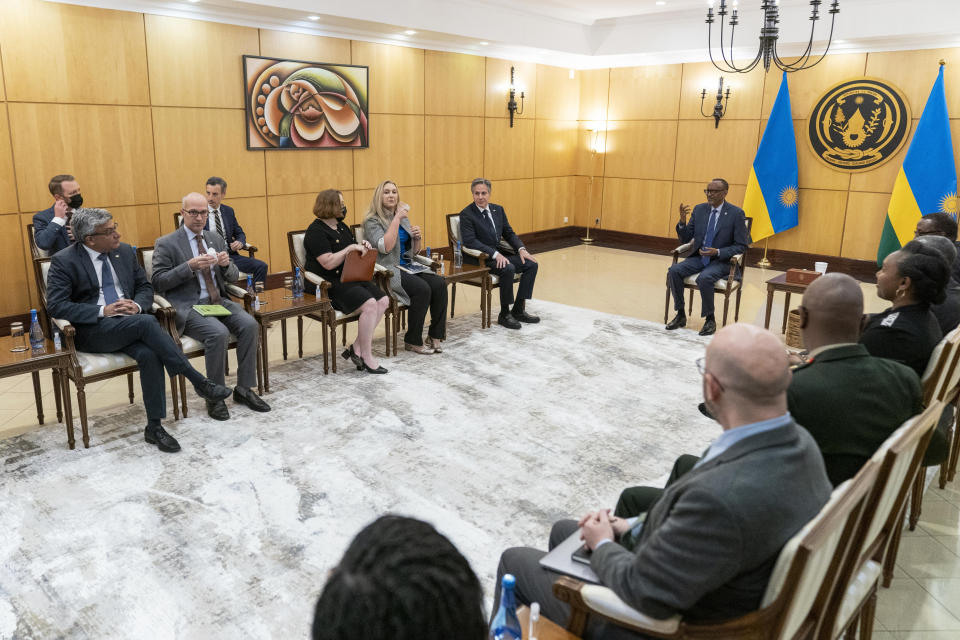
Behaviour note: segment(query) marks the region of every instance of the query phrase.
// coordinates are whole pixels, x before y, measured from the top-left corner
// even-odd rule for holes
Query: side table
[[[769,329],[774,294],[778,291],[785,292],[785,299],[781,333],[785,333],[791,295],[793,293],[803,294],[809,285],[800,283],[789,283],[786,279],[786,274],[782,274],[766,281],[767,291],[766,309],[764,327]]]
[[[435,259],[441,266],[442,271],[437,271],[436,275],[442,276],[447,284],[479,279],[481,292],[481,328],[488,328],[491,324],[489,291],[490,287],[490,275],[488,267],[463,263],[461,267],[455,268],[452,261]]]
[[[10,336],[5,336],[0,339],[0,378],[30,373],[32,378],[39,425],[44,423],[42,400],[42,394],[40,388],[40,372],[46,369],[52,369],[54,374],[55,395],[58,399],[57,406],[57,421],[65,421],[69,449],[75,449],[75,442],[72,418],[72,407],[69,390],[69,380],[67,371],[71,364],[70,352],[65,350],[56,351],[51,340],[45,340],[45,353],[35,354],[29,348],[22,352],[11,352],[14,342]],[[61,413],[59,399],[62,399],[64,412]]]

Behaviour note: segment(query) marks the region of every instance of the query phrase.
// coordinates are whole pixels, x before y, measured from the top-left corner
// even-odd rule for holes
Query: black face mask
[[[344,220],[347,214],[347,208],[345,205],[341,207],[341,211],[339,216],[337,216],[338,221],[339,220]]]
[[[83,203],[83,199],[82,195],[78,193],[72,196],[68,199],[66,201],[70,208],[77,209],[81,207]]]

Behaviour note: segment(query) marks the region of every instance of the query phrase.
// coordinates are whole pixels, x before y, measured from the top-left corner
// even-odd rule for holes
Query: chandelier
[[[733,47],[735,29],[739,22],[737,0],[732,1],[732,12],[728,11],[727,0],[720,0],[720,7],[716,14],[720,20],[720,49],[722,64],[714,58],[712,47],[712,26],[715,20],[714,0],[710,0],[706,21],[708,25],[708,49],[711,61],[718,70],[728,73],[747,73],[754,69],[762,60],[765,71],[769,71],[772,62],[783,71],[792,72],[810,68],[821,62],[829,50],[832,39],[835,18],[839,10],[839,0],[832,0],[829,12],[831,16],[830,32],[824,52],[815,60],[811,61],[815,30],[817,22],[820,18],[819,11],[823,0],[810,0],[811,10],[810,20],[811,24],[810,36],[805,50],[795,62],[785,63],[778,55],[776,46],[779,35],[779,0],[762,0],[763,26],[760,32],[760,47],[753,61],[742,67],[738,67],[734,64]],[[727,14],[730,13],[729,24],[729,46],[725,50],[724,33],[724,24]]]

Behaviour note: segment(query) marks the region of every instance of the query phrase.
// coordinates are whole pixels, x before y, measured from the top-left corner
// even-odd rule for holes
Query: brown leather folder
[[[350,282],[363,282],[372,280],[374,274],[377,254],[376,250],[368,250],[363,256],[358,252],[352,251],[346,256],[343,269],[341,276],[341,282],[345,283]]]

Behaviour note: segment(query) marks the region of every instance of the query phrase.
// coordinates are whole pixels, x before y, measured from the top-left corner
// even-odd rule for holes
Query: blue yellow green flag
[[[958,212],[957,177],[953,154],[950,127],[945,94],[943,69],[942,65],[927,101],[902,166],[897,176],[889,204],[877,255],[878,264],[882,264],[885,257],[913,239],[916,224],[922,215],[942,211],[956,216]]]
[[[798,225],[798,168],[795,136],[792,119],[786,71],[784,72],[778,94],[751,169],[744,199],[743,208],[747,216],[753,218],[751,233],[753,241],[757,241]]]

